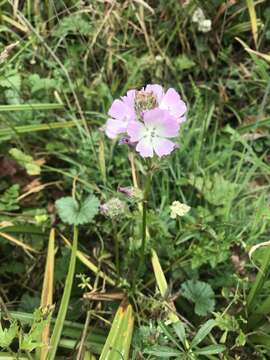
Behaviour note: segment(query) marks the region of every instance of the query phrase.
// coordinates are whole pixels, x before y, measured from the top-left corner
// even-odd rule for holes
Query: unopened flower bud
[[[123,187],[119,186],[118,189],[118,191],[127,196],[128,198],[136,200],[142,200],[143,196],[143,192],[139,189],[134,187]]]
[[[124,202],[117,198],[113,198],[108,201],[108,202],[101,205],[100,208],[100,212],[104,215],[112,219],[113,219],[120,216],[125,214],[126,212],[126,205]]]
[[[130,141],[130,137],[126,136],[126,137],[121,138],[118,143],[120,145],[127,145],[132,149],[134,149],[136,147],[137,143],[133,142]]]

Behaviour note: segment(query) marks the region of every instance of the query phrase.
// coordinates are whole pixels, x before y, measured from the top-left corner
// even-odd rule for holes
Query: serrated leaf
[[[80,225],[84,224],[89,223],[98,212],[99,210],[99,200],[94,195],[90,195],[80,204],[76,200],[71,197],[64,197],[56,201],[56,206],[58,213],[60,217],[63,222],[72,225]]]
[[[214,293],[210,285],[204,282],[190,280],[183,283],[181,287],[182,296],[191,301],[195,304],[195,312],[197,315],[204,316],[208,313],[213,311],[215,304]]]
[[[0,322],[0,348],[5,348],[9,347],[13,340],[16,336],[18,333],[18,326],[16,321],[12,322],[9,328],[7,328],[3,329]]]

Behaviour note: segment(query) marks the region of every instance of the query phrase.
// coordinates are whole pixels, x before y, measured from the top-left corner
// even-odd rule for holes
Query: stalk
[[[140,259],[139,272],[140,272],[142,268],[145,261],[146,238],[147,228],[147,214],[148,202],[149,194],[151,187],[152,174],[150,173],[146,175],[146,177],[143,200],[142,213],[142,225],[141,236],[142,240],[140,252]]]
[[[69,303],[72,286],[74,277],[76,261],[77,246],[78,242],[78,230],[76,226],[74,226],[73,239],[72,249],[71,254],[68,272],[66,280],[63,294],[58,314],[56,320],[51,339],[50,346],[50,350],[48,354],[48,360],[54,360],[64,324]]]

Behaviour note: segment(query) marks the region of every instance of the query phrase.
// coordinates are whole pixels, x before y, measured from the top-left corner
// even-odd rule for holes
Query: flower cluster
[[[205,33],[210,31],[212,26],[212,23],[210,19],[206,19],[206,18],[202,9],[201,8],[197,8],[193,14],[192,18],[192,22],[196,23],[198,27],[198,31]]]
[[[111,106],[108,113],[110,117],[107,121],[105,128],[106,135],[110,138],[115,138],[122,133],[125,137],[119,141],[123,144],[128,144],[135,148],[138,153],[143,157],[153,157],[155,153],[159,157],[170,154],[177,146],[170,138],[174,138],[178,135],[181,123],[185,121],[186,106],[178,93],[172,87],[165,92],[162,86],[156,84],[148,85],[139,91],[135,90],[129,90],[126,95],[114,101]]]

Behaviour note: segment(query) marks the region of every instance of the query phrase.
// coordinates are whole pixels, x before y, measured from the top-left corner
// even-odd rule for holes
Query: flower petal
[[[111,117],[116,119],[117,120],[126,121],[126,122],[132,119],[133,119],[134,115],[135,115],[133,109],[131,108],[125,103],[121,100],[118,99],[114,101],[111,106],[108,113]]]
[[[160,104],[161,101],[164,95],[164,91],[161,85],[155,84],[150,84],[145,87],[144,91],[149,92],[153,92],[156,96],[158,104]]]
[[[180,96],[173,88],[169,88],[171,89],[168,89],[161,102],[159,107],[162,109],[167,110],[173,115],[177,117],[178,118],[182,116],[186,111],[187,109],[185,104],[183,100],[181,100]]]
[[[127,127],[127,132],[130,137],[131,142],[136,142],[138,141],[144,136],[145,132],[145,127],[141,122],[135,121],[130,121]]]
[[[168,140],[168,139],[155,137],[152,141],[155,153],[160,157],[170,154],[174,149],[175,148],[175,144],[172,141]]]
[[[138,143],[136,147],[136,151],[138,151],[142,157],[153,157],[154,153],[153,152],[153,147],[150,141],[146,138],[142,138]]]
[[[133,107],[134,109],[134,104],[135,98],[137,91],[135,90],[129,90],[126,95],[126,96],[121,97],[122,101],[128,106],[132,109]]]
[[[162,110],[158,108],[155,108],[144,113],[143,115],[143,119],[146,125],[150,125],[156,130],[156,134],[159,136],[164,137],[175,137],[178,135],[179,129],[179,124],[176,118],[170,114],[167,110]]]
[[[105,127],[105,132],[108,137],[112,139],[116,138],[119,134],[126,132],[127,125],[128,124],[124,121],[119,120],[111,119],[112,118],[108,119],[106,124]]]

